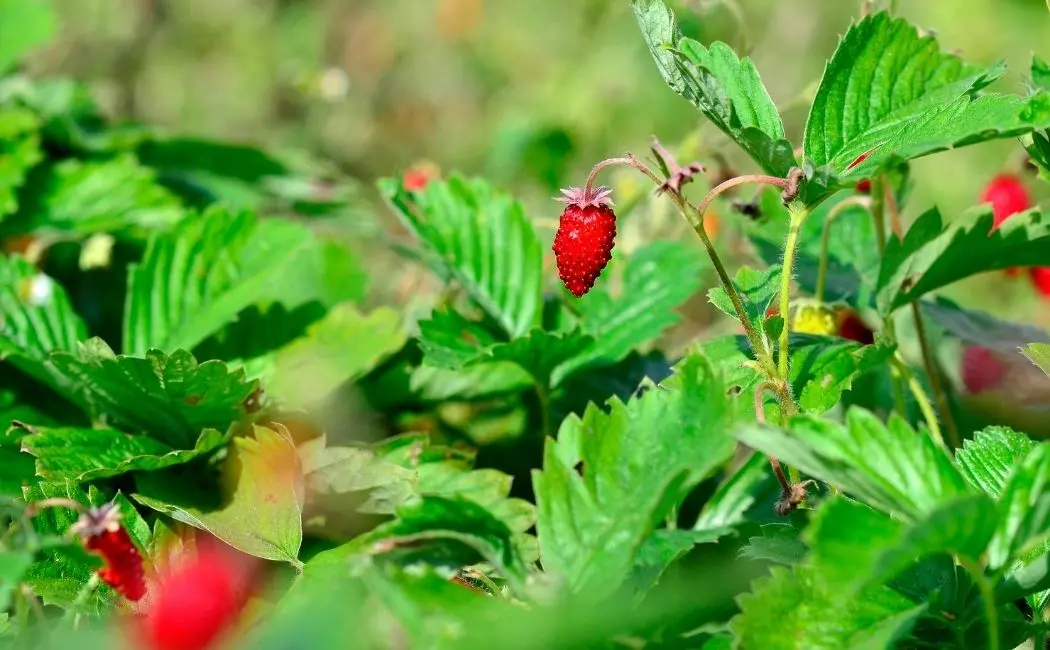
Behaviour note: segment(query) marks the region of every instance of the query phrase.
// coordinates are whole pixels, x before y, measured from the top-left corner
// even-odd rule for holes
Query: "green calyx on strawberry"
[[[611,189],[606,187],[591,188],[571,188],[561,190],[564,196],[557,199],[567,205],[560,217],[552,249],[556,257],[559,276],[568,290],[576,297],[581,297],[590,290],[610,259],[616,233],[615,214],[612,209]]]

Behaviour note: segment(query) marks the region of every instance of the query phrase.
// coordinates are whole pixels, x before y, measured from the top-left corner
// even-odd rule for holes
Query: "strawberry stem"
[[[785,326],[781,329],[778,353],[778,374],[785,382],[789,381],[789,343],[790,329],[788,325],[790,311],[790,293],[792,278],[793,264],[796,252],[800,230],[808,214],[806,207],[799,202],[793,202],[789,207],[790,222],[788,235],[785,243],[781,278],[780,295],[780,314],[785,320]]]
[[[885,204],[884,177],[879,175],[872,178],[870,193],[872,201],[870,210],[874,223],[877,245],[880,258],[884,256],[886,244]],[[899,376],[891,375],[891,384],[894,397],[895,408],[902,417],[906,417],[907,412],[905,404],[902,380]],[[884,319],[883,331],[890,342],[896,342],[895,327],[893,317],[889,316]]]
[[[644,164],[631,154],[628,154],[624,157],[612,158],[604,160],[596,164],[592,169],[585,183],[585,189],[588,193],[593,192],[595,183],[599,174],[606,168],[614,166],[630,166],[636,168],[651,179],[659,186],[662,182],[658,176]]]
[[[944,447],[944,442],[937,416],[933,406],[920,383],[915,376],[903,361],[897,352],[890,359],[891,364],[898,374],[906,379],[909,388],[921,411],[929,429],[931,437],[940,445]]]
[[[955,424],[941,379],[939,370],[935,362],[926,336],[924,320],[921,314],[921,310],[918,300],[911,302],[916,331],[916,335],[920,348],[926,373],[929,377],[931,389],[935,399],[949,437],[949,442],[953,449],[961,447],[962,444],[958,430]]]

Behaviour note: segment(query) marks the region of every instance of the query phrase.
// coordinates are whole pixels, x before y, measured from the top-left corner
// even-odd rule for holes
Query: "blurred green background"
[[[238,140],[280,149],[306,149],[332,160],[368,187],[376,177],[395,174],[424,159],[450,170],[486,176],[521,197],[549,237],[558,207],[548,199],[561,186],[579,182],[596,160],[632,149],[642,154],[652,134],[669,143],[701,143],[742,162],[712,126],[703,124],[691,107],[663,85],[624,0],[58,0],[60,38],[30,61],[31,72],[64,74],[87,83],[111,116],[164,126],[176,132]],[[860,0],[677,0],[683,31],[705,42],[723,40],[752,55],[797,145],[800,141],[810,95],[837,40],[860,9]],[[942,46],[980,64],[1005,59],[1011,72],[995,88],[1019,92],[1032,52],[1050,59],[1050,13],[1044,0],[898,0],[895,11],[938,34]],[[1019,145],[1008,139],[916,161],[916,189],[905,213],[910,218],[936,203],[949,217],[974,204],[986,180],[1002,168],[1020,168]],[[1050,312],[1023,281],[1009,284],[998,276],[971,280],[964,294],[980,293],[984,307],[1003,316],[1050,324]],[[1030,186],[1039,196],[1047,196],[1033,176]]]

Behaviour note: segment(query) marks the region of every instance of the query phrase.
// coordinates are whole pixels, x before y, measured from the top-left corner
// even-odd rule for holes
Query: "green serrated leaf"
[[[128,295],[124,318],[124,350],[130,354],[142,355],[150,348],[190,350],[218,331],[244,309],[276,294],[284,273],[299,261],[304,251],[313,249],[315,241],[307,227],[295,222],[275,219],[261,220],[246,212],[231,214],[221,207],[214,207],[201,214],[188,216],[172,232],[158,234],[151,238],[141,263],[132,266],[128,279]]]
[[[773,523],[761,526],[761,535],[750,537],[747,544],[741,547],[738,553],[740,558],[756,561],[771,562],[790,566],[801,563],[809,550],[799,536],[799,530],[790,524]]]
[[[810,111],[805,138],[805,155],[816,167],[829,166],[841,179],[868,178],[898,160],[914,158],[952,147],[994,138],[1018,136],[1050,121],[1050,107],[1041,98],[1024,99],[1016,96],[978,95],[978,91],[1002,75],[1005,67],[978,68],[940,51],[933,37],[920,37],[915,28],[903,19],[895,19],[881,11],[851,26],[828,63]]]
[[[86,326],[74,310],[66,293],[62,287],[23,258],[0,256],[0,360],[5,360],[29,375],[61,392],[71,389],[47,364],[48,354],[54,351],[71,351],[77,349],[77,343],[87,337]]]
[[[892,237],[887,245],[879,275],[878,307],[886,314],[936,289],[978,273],[1017,266],[1035,266],[1045,262],[1050,253],[1050,221],[1046,221],[1035,211],[1017,215],[995,228],[991,208],[985,204],[946,225],[936,208],[926,212],[909,229],[903,241]]]
[[[870,505],[888,513],[895,513],[907,518],[915,518],[954,498],[968,494],[969,487],[945,451],[928,436],[918,434],[898,417],[891,418],[889,425],[884,424],[868,411],[853,406],[846,414],[846,423],[842,424],[805,415],[792,418],[788,431],[756,424],[735,430],[736,437],[750,446],[787,464],[797,467],[808,474],[837,486]]]
[[[81,237],[100,232],[111,232],[137,236],[154,230],[166,228],[180,221],[186,215],[182,205],[174,195],[157,183],[154,171],[140,165],[133,156],[126,154],[104,161],[96,162],[68,159],[56,164],[26,189],[24,203],[17,219],[10,222],[23,232],[30,231],[45,234],[57,233]]]
[[[176,449],[143,435],[129,435],[114,429],[105,428],[101,429],[34,427],[31,434],[22,439],[22,449],[36,458],[36,474],[48,481],[70,480],[78,483],[116,476],[134,471],[152,471],[187,462],[217,449],[228,442],[229,436],[214,429],[205,429],[192,449]]]
[[[773,650],[837,650],[844,648],[863,650],[888,650],[905,637],[926,609],[926,604],[916,604],[888,587],[877,587],[866,590],[854,598],[843,598],[834,590],[823,584],[818,573],[809,567],[798,567],[794,569],[775,568],[769,577],[757,583],[752,593],[739,598],[741,613],[730,622],[740,646]]]
[[[519,202],[499,192],[480,179],[467,180],[453,175],[447,182],[431,182],[424,192],[410,195],[393,181],[380,181],[380,189],[404,223],[427,248],[426,262],[441,274],[455,279],[467,292],[471,298],[513,338],[520,336],[539,323],[543,277],[541,245]]]
[[[1000,516],[997,529],[988,551],[988,566],[992,571],[1005,566],[1011,561],[1020,559],[1023,554],[1043,544],[1050,536],[1050,492],[1047,488],[1050,483],[1050,446],[1041,444],[1034,447],[1017,466],[1003,489],[1000,501]]]
[[[743,303],[746,312],[752,323],[761,323],[766,317],[766,313],[780,289],[781,267],[776,265],[760,271],[744,266],[739,269],[733,279],[734,286]],[[731,317],[737,318],[736,310],[726,290],[722,287],[709,289],[708,296],[713,305]]]
[[[623,272],[620,295],[614,298],[606,284],[601,284],[575,303],[575,309],[580,315],[582,332],[594,339],[578,355],[557,369],[556,375],[561,378],[587,367],[611,365],[624,359],[634,350],[657,338],[667,329],[680,321],[680,316],[674,311],[700,288],[701,272],[707,264],[706,258],[693,246],[673,241],[653,242],[631,254]]]
[[[133,431],[144,431],[175,449],[189,449],[195,446],[203,429],[213,428],[225,431],[231,423],[241,420],[249,407],[246,403],[256,390],[258,382],[245,378],[243,371],[231,372],[224,363],[217,361],[198,363],[191,353],[179,349],[169,356],[157,350],[149,350],[144,358],[114,354],[101,339],[92,339],[81,346],[79,353],[56,352],[51,355],[51,362],[58,373],[77,389],[78,401],[86,405],[96,417],[104,417],[111,423]]]
[[[783,177],[795,163],[792,146],[785,139],[782,121],[751,60],[747,58],[741,59],[724,43],[716,42],[709,49],[696,41],[681,36],[673,12],[660,0],[632,0],[632,6],[644,38],[664,79],[674,91],[692,103],[719,128],[737,142],[766,172]]]
[[[581,419],[573,416],[563,423],[556,442],[546,441],[543,469],[532,472],[538,511],[537,529],[544,568],[561,574],[573,590],[598,598],[613,592],[627,576],[637,550],[669,507],[681,498],[680,493],[715,470],[732,454],[732,445],[725,432],[730,415],[723,382],[703,357],[693,356],[680,363],[671,379],[626,404],[611,399],[609,414],[591,405]],[[574,466],[582,461],[582,477]]]
[[[1033,448],[1036,444],[1024,434],[1003,426],[991,426],[975,433],[971,439],[964,440],[963,447],[956,451],[955,460],[963,475],[971,485],[982,490],[992,498],[999,499],[1009,476],[1014,469]]]
[[[182,522],[209,532],[239,550],[261,558],[298,564],[297,558],[302,539],[303,479],[295,447],[285,433],[255,425],[253,437],[237,437],[223,468],[223,490],[220,496],[176,469],[142,474],[137,477],[133,500]]]
[[[380,308],[365,316],[353,305],[345,303],[333,308],[320,320],[308,327],[305,335],[263,359],[248,361],[247,365],[255,370],[253,374],[260,377],[267,394],[290,409],[307,409],[321,402],[342,385],[361,376],[404,345],[406,337],[401,328],[399,314],[388,308]]]
[[[950,501],[926,514],[910,526],[851,500],[840,498],[824,503],[804,535],[811,550],[811,562],[828,584],[842,590],[847,597],[861,589],[891,580],[922,558],[945,553],[976,563],[982,556],[995,531],[996,507],[993,501],[984,494],[973,494]]]

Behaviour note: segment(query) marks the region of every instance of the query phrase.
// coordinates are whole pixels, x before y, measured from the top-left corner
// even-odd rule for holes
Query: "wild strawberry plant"
[[[277,648],[384,647],[1009,648],[1045,642],[1050,586],[1050,453],[1045,437],[1050,334],[962,307],[937,293],[973,275],[1028,267],[1037,290],[1050,255],[1050,228],[1031,202],[1036,179],[1011,169],[974,194],[975,209],[949,218],[931,207],[909,223],[901,215],[910,197],[909,160],[995,138],[1018,138],[1044,181],[1050,173],[1050,71],[1035,58],[1024,94],[991,92],[1004,68],[967,63],[888,11],[870,12],[848,26],[817,87],[803,135],[792,141],[753,63],[722,43],[703,44],[682,35],[663,0],[630,0],[641,33],[664,80],[752,160],[755,174],[714,173],[714,149],[685,164],[656,140],[647,159],[631,154],[598,162],[581,186],[568,188],[554,241],[542,239],[520,202],[481,179],[414,169],[377,187],[414,242],[379,237],[441,287],[441,300],[421,318],[366,299],[367,272],[349,242],[363,205],[352,184],[331,170],[244,147],[107,122],[80,86],[10,73],[0,79],[0,409],[6,430],[0,442],[0,639],[12,647]],[[671,205],[698,237],[614,245],[632,204],[597,182],[615,166],[643,175],[655,195],[641,207]],[[701,289],[737,332],[694,337],[680,354],[660,352],[690,299]],[[731,259],[711,225],[714,205],[727,216],[733,204],[749,260]],[[12,19],[41,24],[31,3],[5,7]]]

